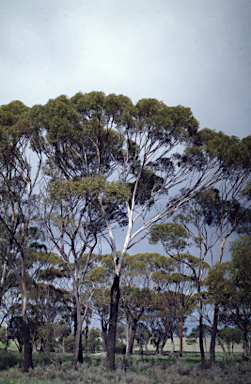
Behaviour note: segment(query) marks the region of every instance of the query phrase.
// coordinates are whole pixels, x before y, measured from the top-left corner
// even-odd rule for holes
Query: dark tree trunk
[[[164,352],[164,349],[166,342],[168,338],[168,334],[166,334],[163,339],[160,350],[160,352],[163,356]]]
[[[203,322],[202,307],[201,290],[201,286],[200,281],[199,279],[197,290],[198,290],[199,306],[199,344],[200,348],[201,364],[201,368],[204,369],[205,369],[205,355],[204,351],[203,334]]]
[[[9,327],[7,326],[6,334],[6,338],[4,350],[7,351],[7,350],[9,343]]]
[[[210,365],[216,364],[215,363],[215,350],[216,340],[217,330],[218,316],[219,308],[218,310],[218,305],[215,305],[214,314],[213,324],[211,337],[210,350]]]
[[[107,341],[107,353],[106,366],[108,371],[114,371],[115,369],[115,356],[116,334],[116,329],[118,313],[118,309],[120,297],[120,286],[119,288],[120,277],[116,275],[115,274],[113,283],[111,289],[111,295],[110,314],[108,334]]]
[[[84,347],[84,351],[86,355],[88,352],[88,337],[89,327],[89,323],[87,322],[85,327],[84,330],[84,335],[85,339],[83,340],[85,340]]]
[[[74,351],[72,363],[72,368],[76,369],[77,362],[83,363],[83,358],[82,339],[81,335],[82,329],[81,316],[81,312],[79,300],[78,299],[78,303],[75,296],[74,301],[74,336],[75,340],[74,347]]]
[[[155,351],[155,355],[159,355],[159,347],[161,339],[159,338],[155,343],[156,349]]]
[[[24,371],[27,372],[28,372],[29,368],[33,368],[32,351],[32,349],[30,339],[30,331],[29,326],[26,315],[25,315],[23,319],[23,333],[24,351]]]
[[[171,354],[173,355],[175,352],[175,348],[173,336],[173,332],[171,332],[171,338],[170,336],[171,340]]]
[[[243,330],[243,341],[244,357],[246,359],[248,359],[248,349],[249,351],[248,344],[248,336],[247,338],[248,332],[247,325],[244,325]]]
[[[199,343],[200,347],[201,363],[201,368],[204,369],[205,369],[205,355],[204,351],[203,334],[203,318],[201,314],[200,314],[199,331]]]

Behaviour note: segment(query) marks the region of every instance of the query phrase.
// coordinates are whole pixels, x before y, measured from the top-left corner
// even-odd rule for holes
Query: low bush
[[[22,354],[12,353],[2,352],[0,358],[0,370],[4,370],[17,366],[20,368],[23,366],[23,356]]]
[[[126,346],[123,342],[119,341],[117,341],[116,344],[115,349],[115,353],[118,354],[125,354],[126,352]]]
[[[97,383],[106,384],[114,383],[127,384],[216,384],[245,384],[250,383],[251,371],[251,362],[223,362],[205,370],[201,370],[200,364],[189,364],[179,359],[171,361],[170,359],[166,358],[159,359],[154,357],[143,357],[119,355],[116,360],[116,372],[106,372],[105,366],[106,358],[86,356],[83,364],[79,364],[76,371],[72,370],[71,363],[66,361],[62,358],[53,364],[48,365],[42,364],[36,364],[34,369],[30,370],[28,374],[21,374],[17,368],[13,368],[1,372],[0,379],[0,384],[85,384],[93,384]]]

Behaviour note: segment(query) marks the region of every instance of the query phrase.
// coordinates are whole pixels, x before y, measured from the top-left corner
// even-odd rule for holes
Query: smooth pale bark
[[[148,348],[148,344],[147,341],[144,341],[144,344],[147,355],[151,354],[150,353]]]
[[[22,306],[22,310],[23,332],[24,354],[24,371],[27,372],[29,371],[29,368],[33,368],[32,351],[32,349],[30,337],[30,330],[26,311],[27,305],[27,294],[25,278],[25,268],[24,257],[22,257],[22,277],[21,286]]]
[[[134,312],[129,311],[131,315],[132,319],[132,323],[130,331],[130,333],[129,330],[128,328],[129,335],[127,343],[127,354],[132,354],[133,352],[133,347],[137,329],[138,323],[140,319],[143,314],[145,309],[143,308],[142,307],[140,311],[136,316]],[[129,326],[126,327],[129,328]]]
[[[171,340],[171,354],[173,355],[175,352],[175,348],[173,336],[173,333],[171,333],[171,338],[170,336]]]
[[[105,320],[101,318],[101,330],[102,344],[104,352],[107,352],[107,325],[106,321],[103,321]]]
[[[215,350],[217,333],[218,313],[219,311],[217,302],[215,305],[214,314],[213,325],[211,337],[210,350],[210,365],[215,364]],[[235,229],[237,224],[233,224],[225,236],[223,238],[223,230],[222,225],[221,223],[220,233],[220,237],[221,243],[218,262],[220,264],[222,261],[223,256],[227,238],[230,236]]]
[[[222,341],[218,335],[218,332],[216,335],[216,338],[224,353],[226,360],[227,358],[227,353],[225,349],[224,344],[223,345]]]
[[[133,349],[134,341],[137,329],[138,319],[136,318],[134,318],[132,322],[131,331],[130,329],[128,344],[128,354],[132,354],[133,353]]]
[[[205,369],[205,355],[204,351],[203,334],[203,321],[202,308],[202,304],[200,288],[200,279],[198,282],[198,288],[199,306],[199,343],[200,347],[201,363],[201,368],[204,369]]]
[[[4,257],[2,271],[0,282],[0,309],[2,305],[2,299],[4,288],[4,284],[7,268],[7,257]]]
[[[116,275],[115,274],[113,283],[111,289],[111,295],[110,314],[108,334],[107,341],[107,353],[106,366],[108,371],[114,371],[115,369],[115,355],[116,333],[116,327],[118,315],[118,310],[120,295],[120,289],[119,285],[120,281],[120,276]]]

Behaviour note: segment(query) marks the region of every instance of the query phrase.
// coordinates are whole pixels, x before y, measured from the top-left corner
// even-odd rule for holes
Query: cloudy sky
[[[107,94],[114,93],[127,95],[135,102],[142,98],[156,98],[171,106],[180,104],[191,108],[201,127],[206,127],[241,137],[251,134],[251,0],[246,0],[0,0],[0,105],[9,103],[13,100],[20,100],[29,106],[46,103],[49,99],[64,94],[70,97],[79,92],[102,91]],[[134,250],[140,252],[140,246]]]
[[[223,131],[228,134],[243,137],[251,133],[251,110],[250,106],[251,86],[251,0],[21,0],[0,0],[0,104],[6,104],[13,100],[19,99],[29,106],[40,103],[45,103],[50,99],[65,94],[70,97],[79,91],[85,93],[94,90],[127,95],[135,102],[139,99],[149,97],[161,100],[168,105],[180,104],[191,108],[201,126]]]

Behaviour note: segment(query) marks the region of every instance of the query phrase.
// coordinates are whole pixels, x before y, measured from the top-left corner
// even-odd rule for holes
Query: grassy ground
[[[140,356],[136,354],[131,357],[116,355],[116,371],[111,373],[106,371],[105,366],[105,356],[86,356],[83,364],[78,366],[77,372],[71,369],[71,356],[59,356],[55,355],[50,358],[38,353],[33,354],[34,362],[34,369],[27,373],[22,373],[23,364],[22,363],[23,355],[12,351],[7,354],[0,350],[0,364],[5,363],[0,372],[0,384],[90,384],[94,383],[111,384],[118,383],[123,384],[127,383],[134,384],[221,384],[251,384],[251,362],[245,362],[237,355],[230,357],[228,361],[223,361],[220,352],[217,356],[219,362],[212,368],[207,367],[204,371],[201,370],[198,356],[191,352],[184,353],[184,357],[180,358],[171,358],[167,356]],[[5,369],[10,361],[15,366],[11,368]]]
[[[183,348],[184,352],[192,352],[199,353],[199,344],[198,340],[193,346],[187,344],[184,336],[183,343]],[[242,353],[243,351],[242,344],[237,345],[236,343],[234,346],[233,352],[236,353]],[[8,347],[8,351],[9,350],[17,351],[17,347],[13,341],[11,341]],[[178,337],[174,337],[175,350],[179,352],[179,344],[180,342]],[[165,352],[171,351],[171,340],[169,339],[166,344],[164,350]],[[206,343],[204,343],[205,351],[206,353],[209,349],[210,345],[210,338],[206,338]],[[222,352],[222,348],[218,345],[216,345],[216,352]],[[149,344],[147,348],[151,351],[155,349],[154,346]],[[0,349],[4,349],[4,345],[0,342]],[[137,351],[139,349],[136,343],[135,344],[135,348],[133,348]],[[227,348],[225,344],[225,348],[227,352]]]
[[[197,339],[197,342],[193,345],[188,345],[185,340],[187,339],[184,336],[183,341],[183,348],[184,352],[192,352],[199,353],[199,342]],[[242,343],[238,344],[240,345],[235,344],[234,347],[233,352],[236,353],[243,353]],[[175,351],[179,351],[179,349],[180,341],[178,337],[174,337],[174,339]],[[210,338],[206,338],[206,342],[204,342],[204,346],[205,352],[208,352],[210,347]],[[171,340],[169,339],[166,344],[164,350],[165,351],[171,351]],[[218,345],[216,345],[216,352],[223,352],[221,347]],[[151,350],[155,350],[154,346],[150,345],[148,345],[148,349]],[[135,344],[136,350],[138,349],[136,342]],[[227,347],[225,344],[224,346],[227,352]]]

